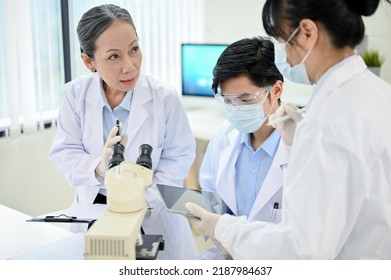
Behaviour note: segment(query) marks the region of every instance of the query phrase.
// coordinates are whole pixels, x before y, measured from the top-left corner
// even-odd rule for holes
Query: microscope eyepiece
[[[151,169],[152,169],[152,163],[151,154],[153,149],[150,145],[146,144],[142,144],[139,148],[139,156],[136,162],[138,164],[146,168]]]
[[[118,165],[123,161],[124,161],[124,151],[125,147],[120,143],[117,143],[112,146],[113,155],[109,162],[109,169]]]
[[[136,162],[136,164],[138,164],[146,168],[151,169],[152,169],[152,163],[151,154],[153,149],[150,145],[146,144],[142,144],[139,148],[139,156]],[[113,155],[109,162],[109,169],[118,165],[125,160],[124,157],[124,147],[121,143],[117,143],[112,146]]]

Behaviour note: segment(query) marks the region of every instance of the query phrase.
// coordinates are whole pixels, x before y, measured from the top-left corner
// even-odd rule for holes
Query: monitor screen
[[[192,96],[206,96],[213,97],[214,93],[211,88],[213,77],[213,70],[218,58],[228,45],[220,44],[187,44],[183,43],[181,46],[182,72],[182,94]]]

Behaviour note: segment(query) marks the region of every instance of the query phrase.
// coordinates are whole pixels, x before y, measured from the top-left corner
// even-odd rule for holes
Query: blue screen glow
[[[213,76],[213,69],[220,55],[228,45],[210,44],[182,44],[181,54],[182,62],[182,95],[203,96],[214,96],[214,92],[211,88]]]

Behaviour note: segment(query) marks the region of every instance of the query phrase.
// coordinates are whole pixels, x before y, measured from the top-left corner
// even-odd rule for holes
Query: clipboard
[[[69,216],[65,214],[55,215],[57,216],[50,215],[42,217],[34,217],[30,219],[26,220],[26,222],[42,222],[61,223],[86,223],[91,224],[97,219],[83,218],[78,218],[75,216]]]

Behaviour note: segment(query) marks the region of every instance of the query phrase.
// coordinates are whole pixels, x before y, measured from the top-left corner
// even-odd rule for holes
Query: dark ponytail
[[[353,11],[360,15],[367,16],[374,14],[378,7],[380,0],[345,0],[346,3],[349,8]]]
[[[301,20],[306,18],[322,24],[329,34],[335,47],[340,48],[348,46],[353,48],[361,42],[365,33],[365,28],[362,16],[367,16],[371,15],[375,12],[379,5],[380,0],[267,0],[264,6],[262,16],[264,28],[267,34],[275,38],[280,37],[286,39],[299,25]],[[281,24],[287,21],[291,30],[285,30]],[[390,3],[391,0],[385,0]]]

